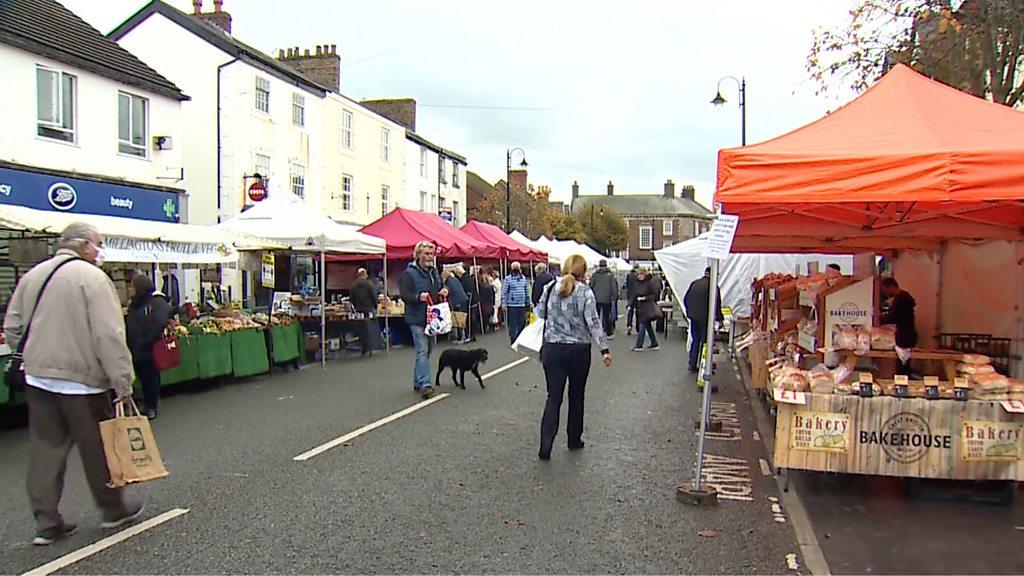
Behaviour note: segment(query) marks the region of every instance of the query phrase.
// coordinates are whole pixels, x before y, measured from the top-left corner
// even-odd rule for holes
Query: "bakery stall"
[[[1024,113],[975,98],[898,65],[865,94],[818,121],[765,143],[720,151],[717,199],[723,212],[740,216],[733,250],[741,252],[820,252],[854,254],[854,271],[849,276],[814,270],[762,278],[753,286],[756,329],[747,342],[753,376],[776,409],[775,468],[920,478],[1024,481],[1024,387],[1020,348],[1024,333],[1024,142]],[[883,257],[886,269],[915,299],[916,344],[900,347],[897,329],[882,322],[884,302],[880,294]]]

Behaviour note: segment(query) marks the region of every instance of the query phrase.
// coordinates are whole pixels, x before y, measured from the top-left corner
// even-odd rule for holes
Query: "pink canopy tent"
[[[539,261],[547,261],[547,253],[534,249],[515,240],[498,227],[494,225],[477,221],[470,221],[459,229],[466,234],[482,242],[499,246],[501,258],[512,260]]]
[[[430,241],[436,246],[438,258],[500,258],[501,247],[477,239],[454,227],[434,214],[397,208],[378,220],[362,228],[360,232],[385,239],[387,246],[387,259],[411,259],[416,244],[423,241]],[[356,259],[348,255],[334,255],[327,258],[332,261]]]

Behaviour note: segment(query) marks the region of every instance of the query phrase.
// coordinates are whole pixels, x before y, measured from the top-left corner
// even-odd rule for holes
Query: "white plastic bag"
[[[511,346],[513,350],[536,361],[540,361],[540,351],[543,344],[544,326],[544,319],[538,318],[533,322],[525,327]]]
[[[424,331],[427,336],[434,336],[451,332],[452,328],[452,314],[450,306],[447,302],[443,302],[435,304],[428,304],[427,309],[427,321]]]

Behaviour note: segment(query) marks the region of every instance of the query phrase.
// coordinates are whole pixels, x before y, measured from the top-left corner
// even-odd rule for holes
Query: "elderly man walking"
[[[27,487],[37,527],[33,545],[46,545],[71,535],[77,526],[64,520],[58,510],[69,451],[77,443],[90,489],[103,515],[102,528],[116,528],[141,516],[143,505],[126,502],[123,488],[108,488],[109,474],[98,423],[113,418],[112,389],[120,400],[131,396],[134,377],[131,355],[126,343],[125,325],[114,284],[98,266],[102,264],[103,242],[97,229],[84,223],[73,223],[63,231],[54,256],[31,269],[19,282],[12,297],[4,321],[4,334],[11,347],[23,346],[26,397],[29,413],[30,454]]]
[[[512,261],[510,274],[506,278],[502,286],[501,302],[504,309],[511,344],[515,342],[526,323],[526,312],[530,299],[527,286],[527,278],[522,274],[521,263]]]

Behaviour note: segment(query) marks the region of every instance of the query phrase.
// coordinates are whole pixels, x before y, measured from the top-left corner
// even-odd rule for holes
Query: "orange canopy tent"
[[[716,198],[723,212],[741,216],[733,249],[742,252],[776,251],[799,252],[882,252],[904,248],[935,251],[944,239],[994,239],[1017,240],[1024,238],[1024,113],[971,96],[923,76],[903,65],[898,65],[870,89],[845,106],[811,124],[764,143],[719,151]]]

